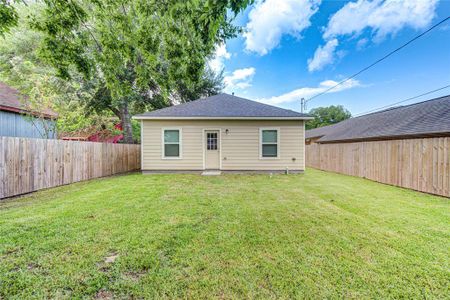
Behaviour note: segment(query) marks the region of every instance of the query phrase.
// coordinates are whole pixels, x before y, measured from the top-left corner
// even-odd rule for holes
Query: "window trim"
[[[182,143],[182,128],[178,127],[165,127],[161,128],[161,158],[164,159],[168,160],[177,159],[182,159],[182,148],[183,150]],[[178,141],[179,149],[179,156],[175,157],[176,156],[165,156],[165,146],[166,144],[164,138],[164,134],[166,130],[178,130],[179,132],[179,143]],[[173,143],[171,144],[175,144],[177,143]]]
[[[259,159],[265,160],[269,159],[280,159],[280,128],[278,127],[263,127],[259,128]],[[268,130],[273,130],[277,131],[277,143],[276,141],[277,147],[277,156],[275,157],[264,157],[263,154],[263,131],[267,131]],[[274,144],[272,143],[265,143],[268,144]]]
[[[140,141],[140,154],[141,166],[141,170],[144,170],[144,121],[142,120],[141,119],[140,124],[141,128],[140,129],[141,140]]]

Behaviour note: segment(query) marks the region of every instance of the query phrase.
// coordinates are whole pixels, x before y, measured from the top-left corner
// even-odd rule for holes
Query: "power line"
[[[443,87],[430,91],[424,93],[419,95],[402,100],[391,104],[387,105],[374,109],[364,112],[356,114],[354,117],[356,117],[374,112],[375,112],[379,110],[391,107],[417,98],[433,93],[450,87],[450,84]]]
[[[327,93],[335,88],[352,79],[377,64],[386,59],[395,53],[399,51],[426,34],[434,29],[449,19],[450,19],[450,16],[445,18],[425,31],[418,35],[401,46],[397,48],[373,63],[354,74],[347,78],[341,81],[335,85],[329,88],[324,91],[317,94],[305,101],[307,102],[322,95]]]

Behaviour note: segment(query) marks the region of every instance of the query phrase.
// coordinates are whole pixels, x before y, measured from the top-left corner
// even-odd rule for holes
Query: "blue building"
[[[26,96],[21,95],[19,91],[1,82],[0,83],[0,136],[20,137],[39,138],[48,138],[52,139],[56,138],[55,121],[56,123],[57,114],[53,111],[47,109],[42,112],[37,113],[26,109]]]

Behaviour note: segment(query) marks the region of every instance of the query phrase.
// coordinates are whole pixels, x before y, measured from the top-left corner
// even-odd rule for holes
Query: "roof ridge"
[[[398,109],[406,108],[417,105],[422,104],[427,102],[436,101],[442,98],[445,98],[450,96],[450,94],[449,94],[447,95],[446,95],[430,99],[405,105],[396,106],[389,108],[384,109],[379,111],[374,111],[376,112],[369,113],[356,117],[352,118],[354,119],[359,118],[365,116],[381,113]]]

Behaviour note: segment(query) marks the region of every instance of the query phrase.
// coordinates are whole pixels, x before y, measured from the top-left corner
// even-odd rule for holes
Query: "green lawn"
[[[196,175],[125,175],[79,183],[39,192],[17,199],[0,202],[0,298],[144,298],[411,298],[444,298],[449,296],[450,268],[450,201],[446,199],[375,183],[367,180],[308,169],[306,175],[228,175],[217,177],[204,177]]]

